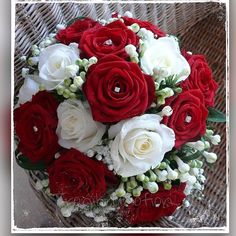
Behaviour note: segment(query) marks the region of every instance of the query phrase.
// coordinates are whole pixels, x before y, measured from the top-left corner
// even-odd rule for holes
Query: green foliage
[[[25,156],[17,150],[15,152],[15,156],[17,164],[21,167],[27,170],[45,170],[46,168],[46,167],[43,161],[41,161],[34,163],[31,162],[28,157]]]
[[[208,116],[207,121],[214,122],[226,122],[226,118],[225,114],[218,110],[214,108],[208,108],[209,113]]]
[[[182,156],[181,159],[185,162],[189,162],[189,161],[197,159],[202,156],[202,152],[198,151],[196,151],[196,152],[187,156]]]

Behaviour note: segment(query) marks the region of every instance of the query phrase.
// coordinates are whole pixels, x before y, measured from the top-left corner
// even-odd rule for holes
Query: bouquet
[[[181,206],[189,207],[187,196],[193,192],[197,196],[201,196],[205,184],[204,164],[212,165],[217,159],[217,155],[210,151],[210,146],[220,144],[220,135],[214,132],[211,122],[225,122],[225,115],[214,108],[214,99],[218,86],[204,56],[192,53],[181,47],[178,37],[168,34],[149,22],[135,19],[129,11],[122,16],[116,13],[109,19],[94,20],[87,17],[79,17],[66,24],[58,24],[55,30],[38,44],[32,46],[30,54],[21,58],[27,63],[22,72],[24,82],[19,91],[18,100],[14,112],[14,120],[16,147],[16,162],[24,169],[38,171],[44,174],[44,179],[36,183],[37,189],[56,199],[57,206],[65,218],[77,213],[93,218],[95,222],[106,223],[112,214],[119,215],[131,225],[135,225],[159,220],[161,217],[170,216]]]

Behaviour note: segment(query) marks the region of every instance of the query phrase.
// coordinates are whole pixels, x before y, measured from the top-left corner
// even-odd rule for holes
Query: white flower
[[[168,172],[166,170],[162,170],[156,169],[154,170],[157,175],[159,180],[162,182],[166,180],[168,175]]]
[[[149,182],[145,185],[147,185],[147,189],[150,191],[148,192],[155,193],[159,190],[159,188],[156,182]]]
[[[66,66],[65,70],[66,68],[66,73],[67,77],[71,77],[71,78],[75,77],[78,70],[79,70],[79,66],[74,64],[75,65],[73,65]]]
[[[66,28],[66,25],[64,24],[57,24],[56,27],[57,30],[62,30]]]
[[[127,54],[131,57],[138,57],[138,53],[136,51],[136,47],[134,45],[130,44],[126,46],[125,45],[125,50]]]
[[[174,170],[173,171],[169,165],[167,165],[167,170],[168,174],[167,178],[171,180],[176,180],[178,177],[178,172]]]
[[[173,148],[175,141],[175,135],[172,129],[169,128],[163,124],[159,124],[162,118],[158,115],[150,114],[146,114],[144,115],[120,122],[113,126],[109,130],[109,138],[115,138],[111,146],[111,157],[113,161],[114,169],[116,173],[124,177],[132,176],[144,173],[151,168],[155,168],[163,159],[165,153],[169,151]]]
[[[130,11],[126,11],[124,14],[124,16],[131,18],[133,17],[132,13]]]
[[[203,154],[203,156],[207,159],[205,160],[209,163],[213,163],[216,162],[217,158],[217,155],[215,153],[211,152],[204,151]]]
[[[173,110],[170,106],[166,106],[162,109],[161,114],[161,116],[171,116],[173,112]]]
[[[77,47],[77,44],[73,43],[72,43],[68,46],[61,44],[56,44],[49,46],[42,51],[39,56],[39,62],[38,66],[39,72],[39,79],[41,83],[45,85],[46,89],[49,90],[55,89],[60,83],[64,81],[64,79],[68,78],[68,71],[67,67],[73,65],[75,65],[75,63],[79,56],[79,51]]]
[[[205,145],[204,142],[203,142],[200,140],[199,140],[195,142],[187,142],[186,145],[199,151],[203,151],[205,149]]]
[[[178,82],[185,80],[189,76],[190,72],[190,66],[186,60],[181,54],[178,43],[173,37],[161,37],[156,39],[149,37],[148,40],[144,40],[144,48],[146,49],[140,59],[141,67],[144,72],[150,75],[153,75],[153,69],[157,67],[161,69],[163,74],[166,76],[176,75],[178,78]]]
[[[221,136],[219,135],[215,135],[211,136],[210,140],[211,138],[211,143],[214,145],[218,145],[221,141]]]
[[[58,120],[58,126],[56,132],[59,140],[58,141],[61,146],[65,148],[74,148],[82,152],[85,152],[96,145],[101,141],[102,137],[106,130],[106,126],[100,123],[93,120],[90,110],[85,108],[81,101],[67,100],[60,104],[57,110]]]
[[[179,157],[175,156],[174,159],[177,163],[179,171],[182,173],[188,172],[190,170],[190,166],[182,161]]]
[[[31,100],[33,95],[37,93],[39,90],[39,84],[33,80],[29,78],[25,78],[24,83],[21,88],[20,87],[18,98],[19,96],[18,104],[22,104],[26,102]]]

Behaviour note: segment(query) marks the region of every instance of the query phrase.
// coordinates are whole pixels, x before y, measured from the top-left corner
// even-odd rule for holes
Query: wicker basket
[[[38,43],[44,37],[53,30],[56,24],[64,21],[68,21],[77,16],[88,16],[95,19],[100,18],[109,18],[112,12],[116,12],[123,13],[128,10],[132,12],[134,17],[144,20],[148,20],[157,25],[166,32],[179,36],[183,47],[195,54],[200,53],[205,54],[216,80],[219,84],[219,88],[216,100],[216,107],[225,113],[226,109],[226,42],[225,19],[225,6],[214,2],[202,3],[137,3],[133,4],[121,3],[83,3],[78,4],[77,3],[52,3],[16,4],[15,41],[15,64],[14,68],[15,78],[15,97],[22,83],[21,70],[24,65],[20,60],[20,57],[27,54],[32,44]],[[146,224],[141,226],[174,228],[179,227],[187,228],[206,227],[222,227],[226,226],[226,190],[227,186],[226,171],[226,128],[225,124],[221,123],[215,126],[216,131],[222,135],[222,143],[213,150],[218,154],[219,158],[213,169],[205,166],[206,172],[207,180],[204,192],[205,196],[202,200],[198,200],[193,194],[188,198],[192,205],[188,208],[182,208],[175,213],[172,219],[168,218],[164,218],[157,222],[150,224]],[[54,198],[48,196],[41,192],[36,190],[35,185],[38,179],[42,179],[42,173],[35,171],[28,172],[31,185],[37,195],[49,210],[50,210],[54,217],[60,219],[66,227],[85,227],[96,226],[93,220],[82,215],[74,214],[69,218],[64,218],[57,208]],[[128,227],[128,224],[116,217],[110,217],[109,227]]]

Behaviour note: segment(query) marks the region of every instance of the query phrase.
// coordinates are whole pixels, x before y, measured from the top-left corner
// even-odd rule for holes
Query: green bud
[[[70,93],[69,96],[69,98],[74,99],[76,98],[76,94],[74,93]]]
[[[124,189],[124,183],[121,183],[118,188],[118,190],[117,188],[115,192],[117,197],[123,197],[126,193],[126,191]]]
[[[139,63],[139,58],[137,57],[131,57],[130,60],[131,58],[131,62],[138,63]]]
[[[196,162],[196,167],[198,168],[202,168],[203,164],[203,162],[199,160],[195,160]]]
[[[63,95],[65,88],[63,86],[59,85],[58,87],[57,85],[57,91],[58,95]]]
[[[128,178],[126,177],[122,177],[121,180],[123,182],[127,182],[128,180]]]
[[[69,88],[72,93],[73,91],[73,93],[77,91],[77,87],[73,84],[71,84]]]
[[[139,181],[143,182],[145,178],[145,175],[144,174],[140,174],[136,176],[136,179]]]
[[[90,58],[89,59],[89,63],[90,65],[95,64],[97,63],[98,59],[94,56]]]
[[[214,133],[214,131],[209,129],[206,129],[206,135],[208,136],[212,136]]]
[[[83,61],[81,59],[77,59],[79,60],[76,60],[76,64],[80,67],[84,66],[83,65]]]
[[[158,168],[158,169],[162,170],[166,169],[167,165],[167,163],[165,162],[161,162]]]
[[[71,92],[67,89],[65,89],[63,93],[63,95],[65,98],[69,98]]]
[[[180,87],[178,87],[173,90],[177,93],[181,93],[182,92],[182,88]]]
[[[39,85],[39,90],[42,91],[46,90],[45,89],[45,86],[42,84]]]
[[[64,85],[69,87],[71,84],[71,79],[65,79],[64,81]]]
[[[32,51],[32,55],[34,56],[38,56],[40,54],[40,50],[38,49],[36,49]]]
[[[137,183],[134,177],[131,177],[130,186],[133,190],[135,187],[137,187]]]
[[[133,189],[130,187],[130,182],[128,182],[130,181],[126,182],[126,191],[129,193],[131,193]]]
[[[31,51],[33,51],[39,48],[38,47],[37,45],[32,45],[31,47]]]
[[[29,58],[28,59],[28,63],[30,66],[34,66],[38,64],[38,59],[39,61],[38,57],[31,57]]]
[[[149,183],[149,177],[147,176],[145,176],[145,178],[143,182],[147,183],[148,181]]]
[[[135,197],[139,197],[140,196],[143,189],[140,185],[138,188],[132,190],[132,195]]]
[[[82,59],[83,66],[90,64],[89,63],[88,59],[84,58],[85,59]]]
[[[86,73],[83,71],[81,73],[80,71],[80,76],[84,81]]]
[[[146,182],[143,182],[143,185],[142,185],[144,189],[148,189],[148,187]]]
[[[165,98],[163,97],[157,97],[157,102],[158,106],[165,104]]]
[[[192,169],[193,168],[197,167],[197,162],[195,160],[191,160],[189,163],[189,165]]]
[[[157,179],[157,177],[153,171],[149,170],[149,173],[150,177],[149,178],[151,182],[155,182]]]
[[[162,97],[164,98],[162,99],[170,97],[174,95],[174,92],[171,88],[167,87],[163,89],[162,90],[156,91],[156,95]]]
[[[73,83],[77,88],[81,88],[82,85],[84,81],[83,80],[81,77],[82,76],[76,76],[75,78],[74,76]]]
[[[140,26],[136,23],[135,23],[131,25],[130,28],[134,33],[136,33],[140,30]]]
[[[172,187],[171,183],[165,182],[163,183],[164,187],[165,190],[170,190]]]
[[[117,189],[116,192],[116,196],[119,197],[123,197],[126,193],[127,192],[123,189]]]

